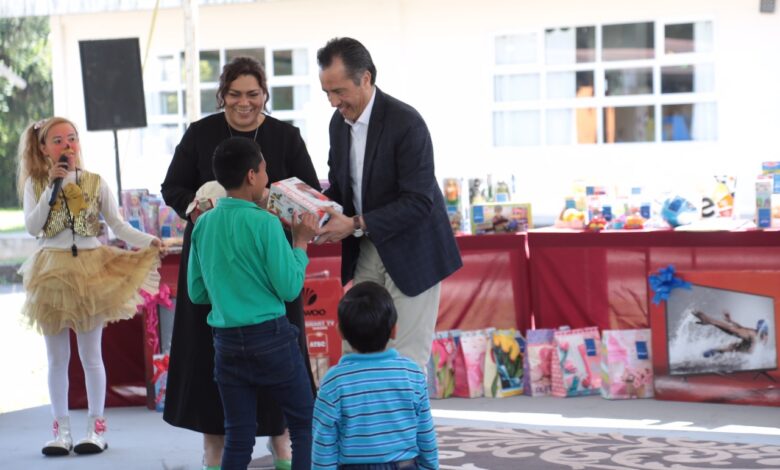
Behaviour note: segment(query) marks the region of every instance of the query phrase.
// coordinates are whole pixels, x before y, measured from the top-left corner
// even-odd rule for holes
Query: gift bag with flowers
[[[653,378],[651,356],[651,329],[634,329],[632,330],[604,330],[602,337],[601,372],[602,382],[601,393],[604,398],[612,399],[653,398]]]
[[[526,352],[524,356],[524,394],[531,396],[550,396],[552,389],[551,381],[552,369],[552,358],[554,350],[553,340],[555,329],[535,329],[526,331]]]
[[[513,329],[501,329],[492,331],[492,337],[485,355],[484,377],[483,386],[485,396],[499,398],[523,394],[523,360],[525,349],[525,339]]]
[[[169,356],[168,354],[155,354],[153,357],[153,361],[154,371],[153,380],[155,395],[155,410],[160,412],[164,410],[167,376],[168,372]]]
[[[597,327],[586,327],[572,330],[565,326],[554,332],[554,346],[551,375],[552,379],[552,396],[565,397],[599,394],[601,389],[600,360],[601,341]]]
[[[428,389],[430,398],[435,398],[439,399],[451,397],[454,390],[454,367],[453,363],[455,358],[456,346],[450,331],[436,332],[433,340],[431,356],[427,365]]]
[[[475,398],[483,396],[483,386],[485,354],[490,340],[492,329],[459,332],[455,337],[457,347],[454,362],[455,383],[453,396],[464,398]]]

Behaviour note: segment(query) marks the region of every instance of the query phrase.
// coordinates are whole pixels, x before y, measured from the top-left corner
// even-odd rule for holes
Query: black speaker
[[[140,56],[139,38],[124,38],[120,39],[79,41],[87,126],[88,131],[146,127],[147,123]]]

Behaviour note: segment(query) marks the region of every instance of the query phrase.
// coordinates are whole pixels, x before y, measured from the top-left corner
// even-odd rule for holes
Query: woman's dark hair
[[[374,282],[366,281],[354,285],[344,296],[339,303],[338,312],[339,328],[344,339],[357,351],[361,353],[379,352],[385,349],[397,320],[397,313],[391,295],[384,287]]]
[[[216,94],[217,104],[217,109],[223,109],[225,104],[224,98],[227,93],[232,82],[244,75],[249,75],[255,77],[266,98],[263,104],[263,110],[267,111],[266,107],[269,95],[266,73],[262,65],[254,59],[249,57],[236,57],[229,63],[224,66],[219,81],[219,86]]]
[[[226,189],[234,189],[239,188],[242,184],[246,175],[249,170],[257,170],[263,158],[259,145],[251,139],[239,136],[235,136],[227,139],[220,143],[215,150],[212,164],[214,173],[218,182]]]
[[[377,71],[369,52],[359,41],[352,38],[346,37],[330,39],[324,47],[318,50],[317,55],[317,59],[320,69],[325,69],[331,65],[335,57],[340,57],[346,69],[348,75],[356,85],[359,85],[362,77],[365,71],[369,72],[371,77],[370,81],[371,85],[375,84]]]

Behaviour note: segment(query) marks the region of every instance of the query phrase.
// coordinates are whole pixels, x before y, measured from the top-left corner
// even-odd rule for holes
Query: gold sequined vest
[[[86,171],[79,171],[77,180],[86,205],[86,209],[81,209],[77,214],[73,214],[74,218],[74,230],[76,234],[87,237],[93,237],[99,235],[100,225],[99,221],[100,205],[100,176]],[[65,197],[60,193],[58,197],[58,203],[52,208],[48,219],[42,231],[45,238],[51,238],[65,229],[70,228],[69,212],[65,204]],[[47,181],[35,180],[33,184],[36,200],[40,200],[41,195],[46,187]]]

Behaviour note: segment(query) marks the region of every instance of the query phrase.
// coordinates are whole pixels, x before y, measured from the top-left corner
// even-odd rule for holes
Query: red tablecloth
[[[531,302],[525,234],[508,234],[506,235],[470,236],[457,237],[457,241],[464,261],[464,267],[443,282],[437,329],[474,329],[492,326],[502,328],[516,327],[523,331],[530,327],[530,314]],[[144,365],[144,324],[142,314],[130,320],[111,324],[103,331],[103,354],[108,383],[107,406],[147,405],[145,374],[150,374],[150,360]],[[327,270],[331,276],[340,277],[340,244],[319,246],[313,245],[309,247],[310,265],[306,271],[310,275]],[[72,345],[72,359],[70,365],[70,404],[74,409],[87,407],[82,368],[79,362],[74,338]],[[160,270],[162,281],[171,288],[171,296],[176,296],[177,279],[180,255],[172,254],[164,258]]]
[[[110,324],[103,331],[102,349],[107,379],[106,406],[134,406],[147,404],[147,392],[145,376],[146,368],[144,350],[144,332],[143,315],[139,314],[131,319]],[[87,407],[87,403],[83,369],[79,358],[75,334],[71,330],[71,357],[69,365],[69,408],[74,409],[82,409]]]
[[[633,231],[592,233],[576,232],[531,231],[528,235],[532,307],[536,326],[540,328],[555,328],[561,325],[569,325],[573,328],[595,325],[602,329],[648,328],[648,273],[673,264],[677,270],[780,270],[780,231],[714,232]]]
[[[526,234],[503,234],[478,236],[458,236],[457,241],[465,266],[443,281],[437,327],[439,331],[457,328],[467,330],[492,326],[500,328],[518,328],[522,331],[530,327],[530,315],[531,301],[529,295],[530,285],[526,252]],[[309,247],[310,262],[308,274],[327,271],[333,276],[340,276],[340,244]]]

